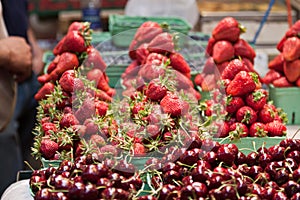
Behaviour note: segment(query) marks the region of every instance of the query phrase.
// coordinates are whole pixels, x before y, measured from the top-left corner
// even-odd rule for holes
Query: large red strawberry
[[[62,119],[61,117],[59,124],[61,128],[65,128],[70,127],[74,125],[78,125],[79,123],[78,119],[73,115],[75,114],[69,113],[65,113],[62,115]]]
[[[50,122],[45,122],[47,123],[42,123],[42,129],[44,133],[45,136],[48,136],[52,134],[56,134],[57,130],[57,127],[54,123]]]
[[[248,125],[253,123],[256,122],[257,118],[257,114],[256,113],[251,107],[247,106],[242,106],[244,107],[239,108],[236,113],[236,118],[238,122],[242,122],[243,123],[248,124]]]
[[[35,100],[39,101],[48,97],[46,96],[49,95],[54,91],[55,87],[55,86],[52,82],[48,82],[44,84],[38,91],[35,95],[35,97],[34,95]]]
[[[107,66],[102,57],[97,49],[92,46],[91,46],[87,48],[87,55],[84,61],[83,60],[83,65],[86,67],[95,68],[99,69],[103,72],[104,72]]]
[[[267,123],[266,126],[267,132],[268,130],[268,135],[272,137],[280,136],[278,137],[280,137],[285,135],[287,130],[287,128],[282,122],[275,120],[275,121]]]
[[[278,79],[283,76],[281,73],[275,70],[272,69],[270,70],[266,73],[265,77],[264,77],[260,80],[262,80],[262,83],[267,84],[271,84],[274,80]]]
[[[52,159],[57,151],[58,151],[58,147],[59,148],[57,143],[48,138],[43,138],[41,141],[40,148],[40,152],[44,158],[48,159]]]
[[[292,61],[298,59],[300,56],[300,39],[297,37],[289,37],[291,38],[287,38],[285,42],[284,42],[282,54],[286,61]]]
[[[267,136],[268,130],[267,132],[266,128],[265,124],[264,124],[260,122],[255,122],[250,126],[249,131],[249,136],[252,137],[263,137]]]
[[[244,32],[244,30],[239,24],[237,20],[232,17],[226,17],[219,21],[218,23],[212,32],[212,36],[217,40],[227,40],[231,42],[235,42],[239,37],[242,32]]]
[[[286,38],[295,36],[299,36],[300,30],[300,22],[299,20],[295,22],[289,29],[285,34],[285,36]]]
[[[247,67],[242,60],[238,59],[234,59],[230,61],[223,71],[221,75],[221,78],[224,79],[228,79],[232,80],[238,72],[243,71],[248,71],[248,69]]]
[[[214,61],[213,57],[208,57],[206,60],[206,61],[203,68],[202,73],[207,74],[211,74],[215,72],[216,64]]]
[[[276,87],[292,87],[293,85],[291,82],[290,83],[284,75],[283,77],[281,77],[273,81],[272,84]]]
[[[283,66],[284,73],[286,77],[289,82],[295,82],[300,76],[300,59],[296,59],[296,60],[288,62],[288,61],[284,63],[284,68]]]
[[[155,79],[151,80],[147,88],[146,92],[146,96],[153,101],[158,101],[162,99],[167,93],[167,88],[161,83],[160,79]]]
[[[194,79],[195,86],[196,85],[201,86],[202,83],[204,79],[204,75],[201,73],[200,73],[196,75]]]
[[[207,41],[206,52],[207,56],[211,57],[213,53],[213,47],[216,41],[212,36],[210,39],[209,37],[208,43]]]
[[[133,60],[127,67],[124,72],[125,73],[122,73],[121,77],[122,79],[126,79],[130,77],[135,77],[140,69],[142,65],[139,65],[138,61],[137,60]]]
[[[217,82],[215,74],[208,74],[206,75],[205,75],[201,84],[202,91],[210,91],[216,88],[217,88]]]
[[[240,38],[233,46],[234,48],[234,55],[236,56],[245,57],[249,59],[250,61],[254,62],[254,57],[255,59],[256,54],[254,50],[250,45],[248,42],[243,39]]]
[[[285,59],[284,58],[282,53],[278,54],[277,56],[275,56],[273,60],[271,60],[268,64],[268,68],[271,69],[282,72],[283,71],[283,67]]]
[[[38,77],[38,81],[43,84],[50,81],[54,81],[58,80],[61,75],[66,71],[71,69],[75,69],[78,68],[79,64],[79,61],[77,55],[73,53],[67,52],[65,52],[60,55],[60,56],[56,66],[54,70],[49,74],[44,74]]]
[[[259,121],[265,124],[273,121],[278,117],[278,113],[275,106],[272,104],[265,104],[263,108],[259,111],[258,115],[259,119]]]
[[[248,128],[244,123],[239,122],[236,122],[232,123],[229,127],[230,133],[228,133],[234,137],[247,137],[249,133],[249,129]]]
[[[237,110],[245,105],[244,101],[241,97],[235,96],[237,97],[233,97],[229,95],[226,98],[226,111],[231,114],[235,113]]]
[[[133,148],[133,152],[134,156],[144,156],[146,152],[145,146],[141,143],[137,143],[139,142],[135,143],[134,142]]]
[[[59,83],[63,90],[67,92],[73,92],[74,88],[75,71],[73,70],[68,70],[66,71],[62,74],[62,75],[59,80]]]
[[[83,102],[81,106],[76,110],[75,115],[78,120],[82,123],[87,119],[92,117],[95,113],[95,103],[93,99],[91,98],[86,98],[82,100]]]
[[[226,89],[226,91],[228,95],[237,96],[242,96],[251,92],[255,90],[256,88],[256,84],[259,82],[257,74],[251,72],[241,71],[240,71],[229,84]]]
[[[254,91],[246,97],[246,101],[247,105],[254,109],[256,111],[258,111],[262,109],[267,102],[268,98],[268,92],[266,90],[262,89],[259,89]]]
[[[174,53],[170,54],[169,59],[170,57],[170,63],[171,61],[170,65],[176,70],[183,73],[190,73],[191,70],[189,65],[186,61],[184,57],[179,53],[175,52],[177,53]]]
[[[150,53],[148,49],[148,43],[144,43],[140,45],[136,50],[136,59],[138,62],[138,63],[142,64],[146,62],[146,59]]]
[[[107,102],[99,100],[95,100],[94,102],[95,108],[95,114],[98,116],[105,116],[108,110],[109,106]]]
[[[234,56],[234,49],[233,45],[229,42],[225,40],[221,40],[216,42],[213,47],[213,54],[212,56],[215,62],[217,63],[221,63],[225,61],[231,60]]]
[[[187,102],[184,101],[180,99],[177,95],[170,93],[169,93],[161,100],[160,105],[165,113],[169,114],[173,117],[177,117],[187,112],[188,110],[188,106]]]
[[[150,41],[148,46],[148,50],[151,52],[160,53],[160,54],[173,53],[175,45],[173,40],[173,36],[172,34],[167,32],[164,32],[159,34]]]

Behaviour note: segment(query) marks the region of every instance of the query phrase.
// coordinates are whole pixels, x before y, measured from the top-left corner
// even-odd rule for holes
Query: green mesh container
[[[269,89],[269,99],[273,101],[274,105],[279,108],[282,108],[283,110],[287,115],[288,120],[287,124],[294,125],[299,125],[300,123],[300,107],[299,103],[300,95],[300,88],[298,87],[277,88],[270,84]]]
[[[186,35],[188,34],[192,27],[188,22],[183,19],[174,17],[148,17],[134,16],[130,16],[114,14],[109,16],[109,31],[113,37],[112,39],[114,44],[118,46],[127,47],[129,46],[131,42],[138,27],[147,21],[153,21],[161,24],[162,23],[166,23],[169,25],[171,32],[177,32]]]

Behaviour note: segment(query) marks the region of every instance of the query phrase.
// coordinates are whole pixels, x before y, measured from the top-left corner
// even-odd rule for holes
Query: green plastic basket
[[[298,87],[277,88],[272,85],[269,85],[269,99],[273,102],[276,107],[280,108],[284,109],[283,110],[287,115],[288,120],[287,124],[293,125],[300,124],[300,108],[299,104],[300,94],[300,88]]]
[[[287,138],[285,137],[245,137],[237,140],[231,140],[228,138],[213,138],[213,140],[217,141],[222,144],[227,144],[231,143],[236,144],[240,151],[247,155],[252,152],[257,150],[258,149],[263,146],[267,148],[278,144],[283,140]]]
[[[130,16],[114,14],[109,16],[109,30],[111,34],[113,37],[112,39],[114,44],[118,46],[127,47],[129,46],[131,42],[138,27],[140,27],[144,22],[149,21],[153,21],[161,24],[162,23],[167,23],[170,27],[171,32],[178,32],[187,35],[189,31],[190,31],[192,27],[188,22],[183,19],[174,17],[151,17],[131,16]]]
[[[59,167],[59,166],[62,161],[63,160],[47,160],[43,158],[41,160],[43,168],[56,167],[56,168]]]

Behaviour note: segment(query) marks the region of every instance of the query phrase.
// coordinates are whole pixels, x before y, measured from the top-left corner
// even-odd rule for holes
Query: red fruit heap
[[[238,68],[234,71],[239,71],[239,67],[243,67],[243,70],[251,72],[255,72],[253,65],[256,54],[254,50],[244,39],[240,38],[240,35],[245,32],[245,28],[239,24],[237,20],[231,17],[225,17],[215,27],[212,32],[212,36],[209,40],[206,48],[207,58],[202,73],[197,74],[195,78],[195,84],[199,86],[202,91],[210,91],[218,87],[217,83],[223,71],[226,67],[232,60],[239,59],[236,63],[231,63],[232,66],[229,69],[230,76],[228,78],[226,72],[226,78],[232,79],[235,72],[231,72],[231,68]]]
[[[105,72],[106,66],[99,52],[90,44],[91,36],[91,31],[89,28],[89,23],[79,22],[73,22],[70,26],[68,32],[52,51],[55,57],[48,66],[47,73],[39,76],[38,79],[42,86],[35,96],[35,99],[39,102],[37,118],[37,124],[34,132],[35,136],[35,140],[33,148],[33,155],[37,158],[43,158],[48,160],[67,159],[73,159],[73,157],[92,151],[100,153],[100,147],[106,145],[106,138],[110,136],[110,132],[118,128],[112,117],[107,115],[109,105],[115,92],[108,84],[109,80]],[[91,137],[94,140],[90,141]]]
[[[267,148],[263,146],[248,154],[245,154],[237,148],[236,144],[220,144],[211,140],[207,139],[202,141],[199,145],[189,149],[174,161],[167,159],[174,155],[180,153],[182,149],[173,149],[169,155],[160,160],[152,158],[147,161],[147,166],[151,166],[148,172],[152,176],[147,182],[151,187],[153,192],[138,198],[141,199],[156,199],[160,200],[171,199],[230,199],[234,200],[259,199],[289,199],[294,200],[300,198],[300,190],[299,179],[300,175],[299,158],[300,145],[299,140],[287,139],[283,140],[278,144]]]
[[[285,116],[281,109],[277,108],[268,101],[268,91],[261,88],[261,83],[257,74],[253,68],[253,60],[255,56],[255,52],[248,43],[236,36],[241,32],[234,31],[232,35],[227,34],[225,27],[229,28],[233,26],[237,29],[237,22],[232,18],[223,18],[213,31],[212,38],[214,45],[208,44],[207,51],[211,57],[207,61],[204,70],[207,75],[199,74],[195,80],[196,84],[200,84],[203,90],[211,90],[211,99],[201,102],[201,108],[204,114],[208,119],[207,127],[209,132],[213,133],[213,137],[228,137],[235,138],[251,136],[259,137],[270,136],[282,136],[286,135]],[[225,31],[224,40],[220,40],[222,30]],[[217,74],[214,68],[214,63],[217,63],[217,69],[220,74]],[[231,44],[234,48],[234,53],[231,52]],[[235,55],[229,58],[228,53]],[[218,67],[218,64],[222,64],[222,68]],[[210,81],[206,78],[215,79]],[[245,62],[246,59],[251,62]],[[212,47],[212,51],[208,50]]]
[[[279,50],[279,54],[275,58],[269,62],[268,66],[269,70],[265,76],[261,81],[266,84],[271,84],[276,87],[291,87],[296,86],[300,87],[300,40],[299,36],[300,30],[300,20],[298,20],[293,26],[289,28],[289,29],[282,38],[277,45],[277,49]]]
[[[130,64],[122,75],[122,82],[126,89],[125,93],[128,97],[136,89],[143,86],[145,83],[149,83],[150,80],[157,78],[161,75],[163,75],[167,69],[173,69],[186,77],[180,78],[178,86],[181,90],[189,87],[190,92],[194,93],[194,96],[199,99],[201,98],[200,94],[193,88],[193,84],[190,79],[191,77],[191,70],[189,65],[181,54],[176,51],[176,42],[177,36],[166,31],[165,25],[161,25],[156,22],[148,21],[142,24],[138,29],[129,48],[129,55],[133,62]]]
[[[104,163],[89,155],[86,156],[81,156],[76,158],[74,162],[63,160],[57,168],[51,167],[33,171],[29,181],[30,187],[34,195],[34,199],[56,199],[83,200],[90,199],[88,200],[107,199],[134,199],[138,191],[143,187],[143,182],[139,174],[135,173],[135,166],[124,161],[116,162],[107,159]]]

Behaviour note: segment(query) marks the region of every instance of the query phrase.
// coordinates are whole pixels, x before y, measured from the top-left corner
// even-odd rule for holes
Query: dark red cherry
[[[231,148],[227,145],[223,145],[218,149],[217,153],[217,157],[219,161],[225,163],[227,165],[231,166],[233,163],[236,157],[237,152],[236,151],[235,149]]]
[[[179,194],[179,190],[180,190],[177,186],[170,184],[165,184],[167,185],[163,185],[162,190],[161,188],[160,194],[158,199],[161,200],[170,200],[178,198]]]
[[[284,162],[284,166],[287,168],[291,169],[293,171],[297,169],[298,168],[298,164],[294,159],[290,158],[286,158]]]
[[[103,190],[107,187],[112,187],[112,183],[108,178],[102,177],[104,178],[101,178],[97,181],[96,185],[99,191],[102,191]]]
[[[171,170],[178,171],[179,171],[180,167],[180,166],[173,162],[167,162],[167,163],[163,165],[162,169],[161,169],[163,173],[164,173]]]
[[[254,152],[251,152],[247,155],[246,162],[248,165],[248,166],[252,166],[257,164],[258,160],[258,153],[253,151]]]
[[[288,152],[296,150],[300,151],[300,141],[297,139],[287,138],[283,140],[278,144],[283,147],[287,150],[287,153],[290,153]]]
[[[288,199],[285,193],[281,191],[280,191],[276,193],[275,193],[272,200],[288,200]]]
[[[206,155],[205,153],[202,159],[205,161],[206,161],[210,164],[212,168],[218,165],[219,163],[218,158],[216,157],[218,157],[216,152],[212,151],[209,152],[206,153]]]
[[[206,197],[208,193],[208,191],[207,186],[203,183],[197,182],[196,182],[192,183],[192,185],[193,187],[197,198],[202,197]]]
[[[240,165],[246,163],[246,159],[247,157],[243,152],[239,151],[237,154],[237,155],[234,162],[235,162],[236,165]]]
[[[275,181],[276,181],[278,185],[281,185],[285,183],[289,180],[289,173],[288,169],[282,168],[278,170],[277,171],[275,177]]]
[[[43,188],[46,187],[46,181],[45,176],[34,175],[35,176],[31,176],[29,182],[30,187],[31,189],[34,193]]]
[[[232,185],[228,185],[224,187],[221,190],[223,194],[224,199],[238,200],[236,199],[238,199],[236,191],[234,186]]]
[[[291,199],[289,200],[300,200],[300,192],[299,192],[295,194],[291,197]]]
[[[288,198],[290,198],[297,193],[300,192],[300,187],[298,183],[294,181],[290,181],[292,180],[289,181],[282,185],[282,186],[284,189],[285,193]]]
[[[81,182],[75,182],[69,187],[67,195],[69,199],[78,199],[82,197],[84,193],[85,187],[85,185]]]
[[[182,181],[183,185],[190,185],[194,182],[192,176],[190,175],[191,176],[186,176],[182,178]]]
[[[279,190],[280,189],[278,185],[275,181],[270,181],[268,182],[263,186],[267,188],[272,188],[276,190]]]
[[[129,192],[128,192],[124,190],[119,188],[109,187],[105,189],[101,194],[102,198],[100,199],[104,198],[102,199],[129,199],[129,194],[130,196]]]
[[[36,192],[34,199],[39,200],[50,200],[51,198],[51,192],[49,188],[44,188]]]
[[[262,173],[258,173],[254,178],[256,184],[257,183],[263,186],[271,180],[271,179],[269,174],[265,172],[260,172]]]
[[[244,180],[246,179],[241,178],[237,178],[236,181],[236,187],[239,194],[240,195],[242,196],[245,195],[248,189],[248,185],[246,181]]]
[[[216,152],[217,152],[217,151],[221,145],[216,141],[211,140],[213,139],[204,139],[202,143],[201,149],[207,152],[211,151]]]
[[[300,168],[299,168],[295,170],[294,170],[292,174],[292,178],[295,182],[299,182],[300,180]]]
[[[86,185],[85,186],[84,191],[82,195],[82,199],[89,200],[96,200],[98,196],[98,191],[96,187],[94,187],[96,186],[92,184],[88,184]]]
[[[203,182],[203,184],[206,180],[208,176],[208,170],[205,166],[201,165],[198,165],[192,170],[191,175],[193,179],[193,181],[198,182]]]
[[[298,163],[300,163],[300,151],[296,150],[289,152],[286,157],[288,158],[292,158],[293,159]]]
[[[137,197],[137,200],[157,200],[157,198],[155,196],[151,195],[145,195]]]
[[[188,150],[186,151],[180,156],[179,161],[187,165],[191,166],[199,160],[198,154],[194,151],[192,150]]]
[[[204,160],[198,160],[197,163],[198,166],[204,166],[206,168],[211,170],[212,168],[209,162]]]
[[[97,183],[98,180],[101,176],[99,172],[98,168],[96,164],[89,164],[91,165],[87,165],[87,167],[83,170],[82,175],[81,174],[83,180],[87,182],[96,183]]]
[[[221,186],[223,181],[225,181],[223,176],[222,175],[214,174],[212,176],[207,179],[206,183],[209,190],[215,189],[220,187]]]
[[[68,200],[68,198],[66,194],[62,192],[52,192],[51,195],[51,200]]]
[[[165,172],[163,175],[164,184],[174,184],[174,181],[177,181],[181,179],[180,173],[174,170],[170,170],[170,171]]]
[[[272,160],[272,156],[270,154],[266,153],[261,153],[260,155],[259,153],[258,160],[258,164],[263,168],[265,168],[269,162],[270,163]]]
[[[253,178],[255,178],[258,174],[263,172],[263,168],[261,166],[253,165],[255,166],[251,166],[249,170],[249,175]]]
[[[60,190],[64,190],[68,189],[71,185],[71,182],[69,178],[64,177],[61,175],[55,175],[54,180],[53,178],[54,184],[55,189]]]
[[[272,157],[272,161],[280,161],[284,160],[285,156],[285,148],[281,146],[277,145],[269,147],[269,149],[268,149],[270,154]]]

